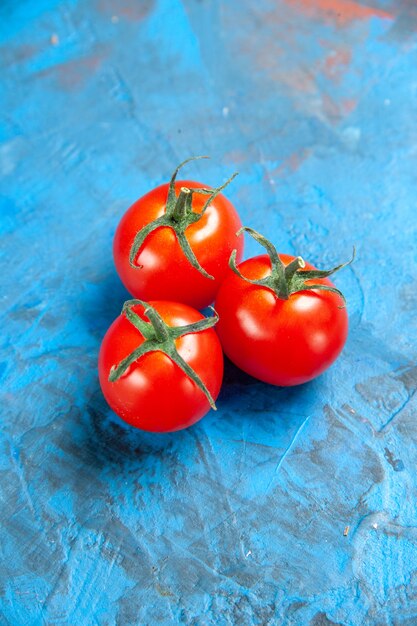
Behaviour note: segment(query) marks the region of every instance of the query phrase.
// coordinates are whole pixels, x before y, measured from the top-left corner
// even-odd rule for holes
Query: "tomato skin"
[[[102,342],[99,355],[99,376],[101,388],[109,405],[124,421],[140,429],[153,432],[169,432],[187,428],[202,418],[210,409],[209,401],[204,394],[169,357],[160,352],[147,353],[137,361],[116,382],[109,382],[108,378],[112,366],[117,364],[143,343],[143,335],[121,314],[109,328]],[[196,333],[190,333],[174,341],[180,355],[194,370],[202,380],[214,399],[219,395],[223,374],[223,355],[219,340],[214,330],[210,328]],[[183,326],[204,318],[199,312],[184,304],[164,301],[154,301],[149,303],[169,326]],[[140,305],[136,305],[131,309],[147,321]]]
[[[129,254],[134,238],[139,230],[165,213],[165,209],[168,191],[168,183],[154,189],[139,199],[129,208],[120,221],[114,237],[113,252],[116,269],[125,287],[134,297],[146,300],[168,300],[185,303],[198,309],[204,308],[213,302],[223,279],[228,269],[228,260],[233,249],[237,249],[238,262],[242,257],[243,249],[243,238],[235,235],[241,227],[241,221],[232,204],[221,193],[214,199],[201,219],[187,227],[185,233],[193,251],[200,264],[215,280],[207,278],[191,265],[180,246],[172,229],[168,227],[161,227],[150,233],[144,242],[136,258],[137,268],[131,268],[129,261]],[[200,213],[208,196],[196,193],[193,197],[193,210]],[[175,188],[178,196],[181,187],[193,188],[204,187],[201,183],[187,180],[175,182]]]
[[[348,317],[342,298],[335,293],[321,290],[303,291],[292,294],[287,301],[279,298],[269,289],[246,282],[230,270],[221,287],[214,306],[220,318],[216,328],[225,353],[239,368],[258,379],[274,385],[291,386],[307,382],[325,371],[339,355],[346,341],[348,330]],[[243,275],[254,280],[270,275],[271,263],[268,255],[261,255],[242,262],[238,268]],[[316,279],[305,282],[333,286],[329,279]],[[280,258],[285,266],[296,257],[280,254]],[[306,262],[305,270],[317,269]]]

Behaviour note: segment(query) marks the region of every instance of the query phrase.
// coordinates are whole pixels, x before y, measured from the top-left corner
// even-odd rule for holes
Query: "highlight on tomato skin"
[[[242,224],[234,205],[220,192],[234,177],[233,175],[223,186],[212,189],[193,180],[176,180],[177,168],[170,183],[158,186],[134,202],[121,219],[116,231],[113,244],[113,253],[116,269],[125,287],[134,297],[146,300],[166,300],[183,302],[200,310],[212,303],[227,271],[229,258],[233,249],[237,249],[238,260],[243,256],[243,239],[235,236]]]
[[[139,304],[135,301],[128,301],[124,306],[122,314],[112,323],[101,344],[98,363],[100,384],[106,400],[115,413],[126,422],[137,428],[152,432],[169,432],[187,428],[202,418],[214,404],[220,390],[223,376],[223,354],[219,340],[213,328],[217,320],[216,316],[207,319],[199,312],[185,304],[166,301],[153,301]],[[191,325],[193,332],[189,329],[182,335],[183,328]],[[142,349],[143,355],[135,358]]]
[[[345,344],[348,333],[348,317],[343,295],[327,277],[349,263],[347,263],[327,271],[319,270],[299,257],[277,253],[273,245],[255,231],[245,228],[269,252],[236,264],[232,254],[229,271],[217,295],[215,308],[219,316],[219,322],[216,329],[221,341],[224,352],[233,363],[245,372],[262,381],[279,386],[291,386],[308,382],[323,373],[339,356]]]

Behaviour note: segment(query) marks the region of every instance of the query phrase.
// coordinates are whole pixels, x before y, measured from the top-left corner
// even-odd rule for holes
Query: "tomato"
[[[275,248],[253,229],[244,228],[267,249],[270,255],[260,255],[245,261],[237,267],[232,256],[231,268],[220,289],[215,305],[219,318],[217,330],[225,353],[239,368],[258,379],[275,385],[286,386],[296,385],[313,379],[329,367],[340,353],[346,341],[348,330],[348,319],[343,296],[326,277],[343,266],[327,271],[320,271],[300,258],[284,254],[278,255]]]
[[[109,328],[103,340],[99,355],[99,377],[102,390],[109,405],[123,420],[140,429],[155,432],[169,432],[189,427],[203,417],[214,404],[220,390],[223,374],[223,356],[219,340],[212,326],[217,322],[218,317],[205,318],[196,310],[184,304],[165,301],[155,301],[148,303],[133,299],[125,303],[121,314]]]
[[[240,219],[234,207],[220,192],[230,181],[216,189],[207,189],[199,183],[189,180],[175,181],[178,170],[185,162],[174,172],[170,184],[164,184],[154,189],[136,201],[123,216],[115,233],[113,251],[116,268],[125,287],[135,297],[147,300],[157,300],[161,299],[182,302],[199,309],[212,303],[228,268],[228,261],[232,250],[236,247],[238,260],[242,256],[243,242],[236,237],[236,232],[241,226]]]

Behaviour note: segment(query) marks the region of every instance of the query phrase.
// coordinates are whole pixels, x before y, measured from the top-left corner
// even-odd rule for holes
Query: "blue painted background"
[[[417,12],[415,0],[229,0],[84,0],[3,0],[0,6],[2,119],[0,141],[2,258],[1,332],[1,625],[123,625],[138,624],[350,626],[417,625],[417,480],[416,476],[417,300]],[[357,243],[357,261],[335,280],[347,297],[352,330],[344,354],[328,372],[311,384],[287,390],[260,384],[228,364],[218,410],[190,430],[160,437],[131,430],[110,413],[97,384],[96,361],[100,341],[127,296],[117,277],[111,258],[112,235],[123,211],[150,187],[166,181],[177,163],[192,154],[210,154],[213,160],[189,164],[186,175],[216,186],[238,168],[240,175],[227,191],[246,224],[271,235],[281,251],[299,254],[322,267],[344,261]],[[258,251],[248,240],[247,253]]]

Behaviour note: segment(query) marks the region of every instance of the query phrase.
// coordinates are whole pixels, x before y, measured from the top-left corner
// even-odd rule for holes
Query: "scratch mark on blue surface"
[[[378,432],[380,433],[384,432],[388,428],[398,415],[402,413],[409,403],[413,398],[416,394],[417,390],[415,390],[410,394],[408,396],[399,408],[395,411],[392,414],[386,422],[379,428]]]
[[[265,494],[268,492],[280,469],[284,462],[286,458],[290,453],[293,448],[310,417],[309,414],[303,421],[291,439],[289,444],[282,455],[276,466],[270,481],[266,487]]]

